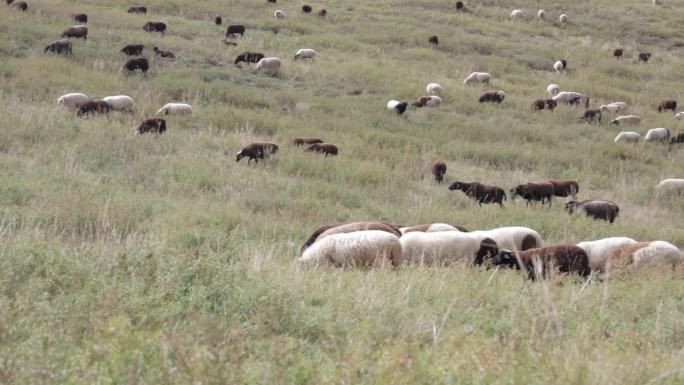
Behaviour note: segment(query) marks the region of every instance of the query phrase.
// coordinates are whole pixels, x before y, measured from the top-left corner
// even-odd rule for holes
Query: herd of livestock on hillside
[[[553,270],[587,276],[593,271],[605,273],[612,269],[633,265],[662,265],[675,267],[683,263],[684,257],[677,247],[665,241],[638,242],[626,237],[613,237],[571,245],[544,246],[540,234],[527,227],[505,227],[488,230],[468,231],[462,226],[439,223],[417,226],[402,226],[382,221],[349,223],[320,227],[306,242],[297,261],[300,265],[370,266],[412,264],[443,266],[461,261],[468,264],[510,267],[526,271],[531,279]],[[580,183],[574,180],[546,180],[523,184],[510,189],[512,199],[519,196],[528,202],[552,203],[553,197],[572,197],[564,206],[568,213],[582,212],[589,217],[614,222],[620,210],[615,202],[603,200],[576,201]],[[553,110],[559,105],[584,106],[586,110],[578,121],[599,124],[606,115],[612,116],[611,125],[640,125],[641,117],[634,115],[618,115],[628,110],[628,105],[621,101],[611,102],[591,110],[589,97],[577,91],[562,91],[559,85],[551,84],[546,88],[547,98],[532,101],[532,110]],[[58,97],[57,102],[82,117],[133,110],[134,99],[127,95],[108,96],[101,99],[92,99],[83,93],[73,92]],[[480,204],[496,203],[503,207],[507,196],[505,189],[480,183],[456,181],[449,186],[449,190],[460,190]],[[60,55],[74,55],[72,38],[88,39],[87,14],[79,13],[72,16],[80,24],[64,29],[60,39],[49,44],[43,51]],[[390,100],[386,108],[396,115],[404,115],[410,108],[439,107],[442,103],[442,87],[438,82],[426,85],[426,94],[413,102]],[[274,76],[281,71],[282,59],[257,52],[245,52],[236,57],[234,64],[255,64],[255,71]],[[130,58],[123,66],[123,71],[128,74],[139,71],[145,76],[151,64],[142,54],[145,46],[141,44],[128,44],[119,51]],[[236,161],[246,157],[256,163],[278,153],[278,144],[268,143],[251,143],[238,151]],[[338,154],[338,147],[317,137],[299,137],[292,140],[295,146],[305,145],[307,151],[333,156]],[[684,132],[673,135],[665,128],[653,128],[645,134],[644,141],[675,144],[684,143]],[[140,123],[136,131],[140,134],[165,132],[167,128],[166,118],[149,118]],[[187,103],[169,102],[158,110],[156,114],[165,116],[193,114],[193,107]],[[244,25],[228,25],[223,42],[235,46],[248,30]],[[480,103],[502,103],[507,96],[504,90],[487,90],[479,98]],[[462,81],[465,86],[479,83],[488,85],[493,76],[486,72],[473,72]],[[684,193],[684,179],[665,179],[656,188]],[[143,30],[163,37],[167,30],[167,24],[151,20],[142,26]],[[666,99],[656,107],[659,112],[672,111],[676,119],[684,118],[684,112],[676,112],[677,100]],[[434,161],[431,171],[438,183],[442,183],[447,170],[446,161]],[[639,133],[625,130],[617,135],[615,142],[637,143],[642,139]],[[295,53],[294,60],[316,59],[317,51],[303,47]],[[175,53],[153,46],[153,53],[163,59],[175,59]],[[569,65],[566,59],[558,59],[550,68],[559,73],[565,72]],[[28,3],[6,0],[7,4],[23,11],[28,11]],[[638,52],[638,63],[647,64],[652,55],[648,52]],[[135,6],[128,9],[129,13],[147,15],[147,7]],[[524,18],[523,10],[517,9],[509,14],[512,21]],[[276,10],[272,15],[279,20],[288,17],[284,10]],[[568,24],[569,15],[563,13],[557,18],[560,25]],[[615,60],[622,60],[624,49],[618,48],[613,51]],[[548,16],[544,10],[536,12],[536,20],[545,21]],[[430,36],[427,44],[439,45],[439,36]],[[455,11],[467,11],[466,5],[458,0]],[[320,8],[315,14],[320,17],[327,17],[328,9]],[[308,14],[314,12],[311,6],[303,5],[301,11]],[[218,14],[212,21],[219,26],[224,22]],[[654,5],[660,4],[660,0],[653,0]]]

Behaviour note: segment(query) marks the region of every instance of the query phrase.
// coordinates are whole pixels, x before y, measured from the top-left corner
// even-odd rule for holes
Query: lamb
[[[317,15],[320,17],[326,17],[328,13],[327,9],[323,8],[322,8],[318,10]]]
[[[586,110],[580,120],[586,122],[590,124],[593,122],[597,122],[599,125],[601,122],[602,117],[601,110],[597,109],[593,110]]]
[[[547,94],[551,97],[553,97],[559,94],[560,92],[560,87],[556,84],[549,84],[547,87]]]
[[[500,248],[516,251],[522,251],[543,246],[542,245],[543,241],[538,232],[530,228],[519,226],[514,226],[510,227],[503,227],[486,230],[479,230],[469,232],[479,236],[493,239]]]
[[[249,63],[257,63],[266,56],[263,55],[265,54],[253,52],[244,52],[236,57],[234,64],[237,65],[241,62],[246,62],[249,66]]]
[[[637,143],[641,140],[641,135],[635,132],[627,131],[622,131],[615,137],[614,142],[617,143],[623,142],[626,143]]]
[[[542,205],[546,202],[551,205],[555,190],[554,185],[548,182],[528,182],[528,183],[519,185],[511,189],[512,200],[514,200],[516,196],[519,196],[526,200],[526,207],[533,201],[540,201]]]
[[[487,83],[491,80],[491,76],[489,73],[483,72],[473,72],[464,80],[463,84],[469,84],[474,82]]]
[[[547,110],[552,111],[556,108],[557,104],[558,103],[551,99],[538,99],[533,102],[532,107],[533,110],[540,110],[549,109]]]
[[[170,115],[193,115],[193,109],[191,105],[183,103],[167,103],[161,108],[157,111],[155,115],[161,115],[159,114]]]
[[[543,9],[539,9],[537,13],[537,16],[539,20],[545,20],[546,13],[545,12]]]
[[[684,143],[684,132],[682,132],[675,135],[673,135],[670,140],[671,145],[672,144],[679,143]]]
[[[331,265],[340,267],[355,266],[366,268],[375,267],[381,267],[389,263],[395,266],[400,265],[402,249],[398,236],[382,231],[372,230],[335,234],[317,241],[310,247],[303,251],[302,255],[295,261],[299,265],[308,265],[312,266]]]
[[[440,43],[439,42],[438,36],[434,35],[428,38],[428,42],[436,46]]]
[[[165,51],[160,49],[156,46],[154,46],[153,48],[153,52],[154,50],[156,56],[160,56],[163,58],[175,58],[175,54],[173,52],[169,51]]]
[[[262,71],[269,74],[274,75],[278,73],[281,66],[281,60],[276,57],[267,57],[258,61],[256,67],[256,71]]]
[[[634,244],[628,244],[618,247],[611,252],[603,262],[598,266],[597,270],[605,273],[630,266],[638,267],[653,266],[670,266],[674,270],[680,263],[682,259],[682,253],[678,248],[670,243],[663,241],[651,241],[649,242],[641,242]]]
[[[558,73],[559,73],[565,70],[567,66],[567,61],[563,59],[556,61],[553,66],[554,70]]]
[[[613,251],[623,246],[636,244],[638,242],[628,237],[610,237],[598,240],[581,242],[576,245],[584,250],[588,257],[589,265],[592,270],[598,270],[605,262],[605,261]]]
[[[129,8],[128,8],[127,12],[130,13],[142,14],[146,14],[147,12],[147,8],[143,6],[134,6]]]
[[[584,278],[588,277],[591,272],[588,261],[588,257],[584,250],[574,245],[558,245],[549,247],[537,248],[528,250],[517,253],[517,258],[515,253],[508,250],[502,250],[494,258],[493,262],[495,266],[504,266],[520,270],[524,270],[527,274],[528,278],[533,280],[539,277],[544,278],[548,276],[551,271],[558,273],[576,273]]]
[[[400,115],[404,113],[408,107],[408,103],[406,102],[401,102],[394,100],[390,100],[387,104],[387,109],[395,112]]]
[[[639,53],[638,58],[639,62],[642,62],[647,63],[651,57],[652,56],[651,53],[645,52],[643,53]]]
[[[562,102],[571,105],[575,105],[579,104],[584,99],[584,104],[587,109],[589,105],[589,99],[582,94],[578,92],[568,91],[563,91],[555,95],[552,99],[557,102]]]
[[[623,55],[623,51],[625,51],[621,48],[616,48],[613,52],[613,57],[617,59],[621,59]]]
[[[44,51],[45,53],[50,52],[57,54],[73,55],[72,47],[72,43],[66,39],[61,39],[56,41],[55,41],[45,47]]]
[[[130,44],[122,48],[120,52],[121,52],[128,56],[139,56],[141,55],[144,48],[144,44]]]
[[[436,83],[429,83],[426,87],[426,92],[430,95],[435,95],[439,96],[442,92],[442,88],[440,84]]]
[[[328,143],[313,143],[304,151],[308,152],[312,152],[321,153],[325,154],[325,157],[329,156],[334,156],[338,155],[338,147],[332,144]]]
[[[481,103],[486,102],[495,102],[500,104],[505,98],[506,96],[505,92],[501,90],[497,90],[495,91],[487,91],[482,94],[481,95],[479,99],[480,104]]]
[[[480,207],[482,204],[497,203],[504,209],[503,201],[507,199],[505,191],[499,187],[495,186],[486,185],[476,182],[468,183],[457,181],[448,188],[452,191],[461,190],[469,197],[478,201]]]
[[[274,17],[277,19],[283,19],[287,16],[286,15],[282,10],[276,10],[274,13]]]
[[[510,15],[511,19],[515,19],[522,18],[523,12],[522,10],[518,9],[514,10],[513,10]]]
[[[86,95],[82,93],[71,93],[60,96],[57,100],[58,105],[62,105],[68,108],[73,110],[78,109],[82,105],[90,101],[90,98]]]
[[[76,22],[84,24],[87,24],[88,20],[88,18],[87,14],[83,13],[78,13],[80,14],[76,14],[72,15],[72,17]]]
[[[226,37],[233,37],[238,34],[242,37],[244,37],[244,32],[245,34],[246,29],[244,25],[231,25],[227,27],[226,33]]]
[[[116,96],[108,96],[102,99],[105,102],[110,105],[112,111],[119,111],[132,110],[134,106],[134,101],[130,96],[122,95],[118,95]]]
[[[604,200],[586,200],[581,202],[575,201],[566,202],[565,209],[570,215],[577,211],[583,211],[586,215],[595,219],[602,219],[613,223],[619,214],[619,207],[615,202]]]
[[[369,221],[367,222],[353,222],[342,224],[322,226],[313,232],[305,242],[300,249],[300,255],[309,247],[317,241],[332,235],[337,234],[374,230],[377,231],[383,231],[400,238],[402,234],[400,231],[398,226],[383,222],[375,221]]]
[[[613,112],[611,113],[623,112],[627,110],[628,109],[628,105],[626,103],[622,102],[613,102],[608,104],[600,106],[600,111],[603,112]]]
[[[442,98],[438,96],[434,95],[430,95],[428,96],[424,96],[420,97],[418,101],[412,104],[412,106],[419,108],[426,107],[438,107],[442,102]]]
[[[139,126],[136,131],[138,134],[151,133],[157,133],[161,134],[166,131],[166,119],[152,118],[154,119],[147,119],[142,122]]]
[[[257,164],[259,159],[264,159],[269,156],[273,154],[277,153],[278,149],[277,145],[273,143],[253,143],[243,148],[236,153],[236,162],[239,162],[244,156],[248,157],[248,165],[253,159]]]
[[[434,176],[437,183],[441,183],[443,182],[443,178],[447,170],[447,166],[445,162],[440,160],[433,162],[431,169],[432,173]]]
[[[559,22],[562,23],[567,23],[568,19],[568,15],[566,13],[562,13],[559,17]]]
[[[658,105],[657,109],[659,113],[665,111],[670,110],[673,112],[676,110],[677,106],[677,101],[675,100],[664,100]]]
[[[408,227],[403,227],[399,229],[402,234],[402,236],[407,233],[414,232],[430,232],[449,231],[453,231],[468,232],[468,230],[462,226],[458,225],[453,225],[442,223],[434,223],[430,224],[427,224]]]
[[[498,246],[494,240],[481,236],[455,231],[424,232],[415,231],[405,233],[399,240],[401,245],[402,255],[401,259],[402,263],[430,266],[447,266],[464,259],[468,264],[479,264],[478,262],[488,257],[493,257],[498,251]]]
[[[665,179],[660,182],[655,188],[660,191],[672,191],[676,192],[681,196],[684,192],[684,179],[674,179]]]
[[[318,52],[314,51],[316,50],[304,48],[306,49],[299,49],[296,53],[294,57],[295,61],[299,59],[310,59],[313,61]]]
[[[312,11],[312,7],[308,5],[303,5],[302,8],[302,12],[305,13],[311,13]]]
[[[76,25],[78,26],[73,26],[68,28],[62,32],[61,37],[64,38],[82,38],[85,40],[87,39],[88,29],[86,26],[80,25]]]
[[[141,70],[142,74],[145,75],[149,69],[149,61],[145,58],[137,58],[135,59],[131,59],[125,64],[123,69],[128,73],[134,73],[137,69]]]
[[[323,140],[313,137],[297,137],[292,141],[295,146],[316,144],[317,143],[323,143]]]
[[[666,141],[670,138],[670,131],[666,128],[654,128],[648,130],[644,138],[644,142]]]
[[[160,32],[161,36],[163,37],[167,28],[166,24],[162,22],[148,22],[143,26],[143,30],[149,32]]]
[[[623,125],[621,124],[630,125],[638,125],[641,123],[641,119],[639,116],[633,115],[625,115],[623,116],[619,116],[615,119],[610,122],[611,125]]]
[[[101,114],[106,114],[110,112],[111,108],[108,103],[101,100],[97,100],[93,101],[89,101],[83,104],[78,108],[77,115],[79,117],[83,117],[88,115],[92,115],[96,113]]]
[[[544,181],[554,185],[554,195],[558,197],[566,197],[571,196],[574,201],[576,199],[576,195],[579,191],[579,186],[578,182],[574,180],[564,179],[548,179]]]

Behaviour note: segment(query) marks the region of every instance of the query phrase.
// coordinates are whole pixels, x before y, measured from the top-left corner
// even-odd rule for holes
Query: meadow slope
[[[261,0],[203,1],[145,0],[149,15],[126,14],[133,2],[118,0],[31,0],[26,14],[0,4],[0,384],[437,384],[684,384],[684,273],[653,272],[584,284],[569,277],[561,282],[529,283],[513,272],[454,267],[449,269],[402,268],[397,271],[298,271],[292,264],[304,239],[320,225],[354,220],[381,219],[401,224],[456,223],[475,230],[516,224],[535,228],[550,245],[621,235],[641,240],[662,239],[684,248],[684,198],[655,192],[654,186],[663,178],[684,178],[684,146],[613,144],[619,127],[576,123],[584,109],[560,106],[553,112],[531,112],[531,101],[544,97],[549,82],[590,95],[593,106],[620,99],[644,119],[637,132],[660,126],[684,132],[684,124],[654,108],[661,99],[683,100],[684,1],[668,0],[656,8],[647,0],[578,0],[573,2],[484,0],[468,3],[469,12],[457,13],[452,0],[328,0],[326,19],[300,13],[302,2],[279,0],[277,6]],[[477,180],[506,188],[543,177],[579,179],[582,199],[611,199],[621,204],[620,216],[614,225],[564,213],[561,198],[551,208],[527,207],[521,200],[480,208],[461,193],[447,191],[448,182]],[[136,99],[136,112],[81,119],[56,105],[56,98],[68,92],[83,92],[92,97],[125,94]],[[73,23],[71,13],[88,13],[88,41],[74,40],[74,57],[45,56],[42,49]],[[164,135],[135,135],[133,128],[167,102],[192,103],[195,116],[170,118]],[[444,104],[438,109],[410,110],[401,118],[384,109],[389,99],[414,101],[431,81],[443,84]],[[283,58],[283,75],[273,78],[233,65],[234,57],[247,50]],[[282,146],[278,155],[256,166],[235,162],[235,151],[253,141],[274,141]],[[489,88],[505,90],[507,99],[499,106],[476,103],[483,86],[463,86],[462,80],[472,71],[488,71],[494,76]],[[124,44],[143,43],[152,68],[147,77],[122,75]],[[322,158],[288,145],[294,136],[318,136],[341,147],[339,157]],[[221,43],[226,24],[246,24],[247,32],[236,48]],[[433,182],[429,165],[440,158],[449,166],[443,186]],[[164,38],[141,30],[146,21],[165,21],[169,27]],[[298,48],[314,48],[319,55],[314,62],[292,61]],[[175,52],[175,62],[152,57],[152,45]],[[570,70],[560,76],[550,68],[558,58],[567,58]],[[640,49],[654,53],[648,65],[635,62]],[[524,8],[524,21],[508,20],[512,8]],[[550,20],[540,23],[532,18],[538,8],[545,9]],[[612,49],[625,47],[625,59],[613,60]],[[285,21],[272,18],[275,8],[289,13]],[[556,21],[562,10],[571,16],[566,26]],[[430,34],[441,38],[438,48],[426,44]],[[212,24],[216,14],[223,15],[224,27]]]

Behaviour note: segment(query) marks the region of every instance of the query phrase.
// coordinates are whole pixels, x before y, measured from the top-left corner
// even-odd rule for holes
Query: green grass
[[[150,0],[148,16],[126,14],[129,3],[118,1],[33,0],[26,15],[3,7],[0,21],[0,384],[292,384],[684,384],[684,286],[682,273],[649,272],[586,284],[571,279],[531,284],[511,271],[404,268],[394,271],[299,271],[292,265],[301,244],[320,225],[345,221],[379,219],[405,224],[450,222],[477,229],[519,224],[537,229],[549,245],[620,235],[642,240],[663,239],[684,248],[684,199],[655,193],[654,186],[663,178],[684,176],[684,148],[653,144],[617,145],[611,141],[621,128],[576,124],[583,110],[562,106],[552,113],[530,111],[531,100],[544,97],[549,82],[591,95],[593,106],[622,99],[644,122],[635,131],[657,127],[684,130],[670,114],[657,114],[655,105],[666,97],[683,101],[682,10],[677,0],[656,7],[642,0],[553,2],[488,0],[469,5],[470,13],[456,13],[450,0],[327,1],[328,18],[300,14],[300,3],[237,0],[193,2]],[[543,178],[578,178],[583,199],[612,199],[620,204],[622,214],[614,225],[564,213],[559,199],[548,209],[507,201],[507,209],[478,205],[432,181],[429,165],[438,158],[448,161],[447,182],[476,180],[505,187]],[[135,113],[80,119],[56,106],[56,99],[66,92],[83,92],[94,98],[126,93],[136,99]],[[138,123],[172,100],[193,104],[195,116],[168,118],[169,131],[162,136],[132,134]],[[89,38],[75,41],[73,58],[46,56],[41,51],[72,23],[71,13],[88,13]],[[444,86],[444,104],[438,109],[411,111],[401,118],[384,110],[388,99],[416,100],[430,81]],[[231,64],[242,51],[261,52],[284,59],[283,73],[274,79]],[[152,68],[147,78],[123,76],[121,46],[144,42]],[[234,162],[234,154],[242,145],[261,140],[279,143],[282,151],[258,167]],[[491,88],[506,90],[507,98],[499,107],[476,103],[483,86],[464,86],[461,81],[474,70],[493,73]],[[327,159],[288,145],[295,136],[317,136],[340,146],[340,156]],[[244,23],[248,32],[237,48],[221,43],[225,28],[212,24],[217,13],[229,24]],[[164,38],[141,31],[145,21],[165,20],[170,27]],[[318,50],[315,63],[291,61],[298,47]],[[153,44],[178,56],[173,63],[149,56]],[[567,75],[553,74],[551,64],[560,57],[570,62]],[[639,49],[654,53],[646,66],[635,61]],[[508,21],[512,8],[524,8],[525,21]],[[551,20],[541,24],[531,17],[542,7]],[[611,49],[625,46],[626,58],[615,62]],[[567,26],[555,22],[562,10],[571,16]],[[428,47],[427,36],[439,35],[440,47]],[[289,13],[287,20],[273,20],[275,8]]]

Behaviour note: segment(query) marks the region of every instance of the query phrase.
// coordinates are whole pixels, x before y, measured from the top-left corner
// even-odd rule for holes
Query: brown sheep
[[[85,24],[88,22],[88,18],[87,14],[83,13],[79,13],[81,14],[76,14],[72,15],[72,17],[76,22]]]
[[[297,137],[292,141],[295,146],[316,144],[317,143],[324,143],[322,139],[313,137]]]
[[[528,206],[531,201],[541,201],[542,206],[546,200],[550,206],[551,205],[555,190],[554,185],[548,182],[528,182],[528,183],[519,185],[509,191],[512,193],[512,200],[514,200],[516,196],[519,196],[526,200],[526,206]]]
[[[538,99],[533,102],[532,107],[533,110],[541,110],[548,109],[549,111],[553,111],[556,107],[557,106],[557,102],[552,99]]]
[[[447,170],[447,166],[445,162],[440,160],[433,162],[431,169],[433,175],[434,175],[435,179],[438,183],[442,183],[443,182],[443,178]]]
[[[312,152],[323,153],[326,157],[330,155],[331,156],[336,156],[338,153],[338,147],[333,144],[327,143],[314,143],[309,146],[304,152]]]
[[[88,29],[87,27],[80,25],[76,26],[73,26],[63,31],[61,35],[62,38],[82,38],[85,40],[87,39]]]
[[[670,110],[674,112],[676,110],[677,106],[677,101],[675,100],[664,100],[658,105],[657,109],[659,113],[665,111]]]
[[[506,95],[504,91],[498,90],[496,91],[487,91],[482,94],[479,99],[480,104],[481,103],[486,102],[493,102],[500,103],[504,100]]]
[[[94,101],[89,101],[84,104],[80,106],[77,112],[77,116],[82,117],[89,115],[97,113],[102,114],[108,114],[111,110],[111,106],[107,103],[101,100],[96,100]]]
[[[167,28],[166,24],[162,22],[148,22],[143,26],[143,30],[149,32],[160,32],[160,33],[163,37]]]
[[[478,182],[466,183],[457,181],[448,188],[452,191],[459,190],[464,192],[467,196],[475,200],[477,200],[479,205],[491,203],[498,203],[503,209],[504,207],[503,201],[507,199],[505,191],[501,187],[485,185]]]
[[[137,58],[128,60],[124,66],[124,70],[128,73],[132,73],[139,69],[145,76],[149,68],[149,61],[145,58]]]
[[[303,5],[302,8],[302,12],[305,13],[311,13],[312,11],[312,7],[308,5]]]
[[[318,14],[319,17],[326,17],[328,12],[327,9],[323,8],[321,9],[319,9],[317,14]]]
[[[303,245],[300,250],[300,254],[302,253],[317,240],[325,238],[327,236],[335,234],[346,233],[360,231],[375,230],[384,231],[400,237],[401,235],[398,226],[389,223],[376,221],[370,221],[368,222],[353,222],[344,224],[330,225],[321,227],[312,234]]]
[[[613,53],[613,57],[620,60],[623,55],[623,49],[621,48],[616,48]]]
[[[619,206],[615,203],[611,201],[601,200],[586,200],[581,202],[573,201],[566,202],[565,209],[570,215],[579,210],[583,210],[587,216],[597,219],[602,219],[613,223],[619,214]]]
[[[231,25],[227,27],[226,33],[226,37],[233,37],[238,34],[242,37],[243,37],[246,30],[245,26],[243,25]]]
[[[671,144],[680,143],[684,143],[684,132],[682,132],[675,135],[674,135],[670,138],[670,142]]]
[[[597,109],[593,110],[589,110],[585,111],[583,115],[580,119],[580,121],[586,122],[590,124],[594,122],[596,122],[600,125],[602,119],[602,115],[601,110]]]
[[[639,53],[638,57],[640,62],[642,62],[647,63],[649,60],[651,56],[651,53],[645,52],[643,53]]]
[[[58,54],[71,55],[73,54],[72,47],[72,43],[66,39],[60,39],[48,45],[44,50],[45,53],[50,52]]]
[[[144,44],[130,44],[122,48],[120,52],[121,52],[128,56],[139,56],[141,55],[144,48]]]
[[[674,270],[684,259],[682,253],[677,247],[667,242],[661,241],[647,241],[633,244],[629,244],[623,245],[613,250],[598,266],[597,270],[602,273],[606,273],[615,270],[619,270],[628,266],[655,266],[659,265],[664,266],[670,266]]]
[[[127,12],[130,13],[142,14],[146,14],[147,12],[147,8],[143,6],[134,6],[129,8],[128,8]]]
[[[215,24],[218,25],[222,25],[223,20],[221,16],[217,15],[216,15],[214,19]]]
[[[156,56],[160,56],[163,58],[175,58],[175,54],[173,52],[169,51],[165,51],[160,49],[156,46],[154,46],[153,48],[153,52],[154,50]]]
[[[571,196],[574,201],[576,199],[576,195],[579,191],[579,186],[578,182],[574,180],[564,179],[548,179],[544,181],[554,185],[554,195],[558,197],[566,197]]]
[[[264,159],[269,156],[276,153],[278,150],[278,146],[273,143],[253,143],[243,148],[236,153],[236,162],[238,162],[244,157],[248,157],[248,165],[253,159],[257,164],[259,159]]]
[[[436,46],[440,43],[439,42],[438,36],[431,36],[428,38],[428,42]]]
[[[460,0],[456,2],[455,7],[456,5],[456,10],[462,10],[464,9],[464,5],[463,1],[460,1]]]
[[[146,133],[157,133],[161,134],[166,131],[166,119],[152,118],[154,119],[148,119],[143,121],[137,129],[137,133],[141,134]]]
[[[557,245],[548,247],[535,248],[519,252],[516,257],[516,253],[506,250],[500,251],[498,255],[494,257],[493,265],[498,266],[504,266],[520,270],[523,269],[527,272],[528,278],[534,280],[538,275],[546,278],[551,271],[556,271],[562,273],[576,273],[584,278],[588,277],[591,271],[587,254],[582,248],[572,245]],[[539,262],[542,266],[534,266]]]

